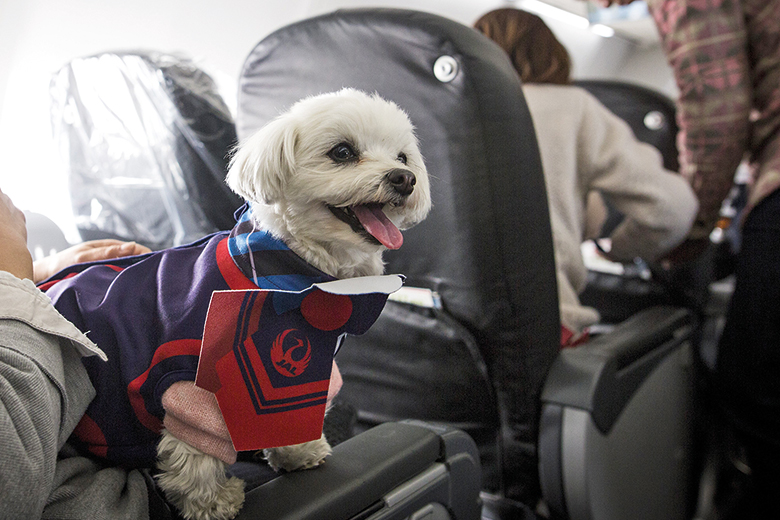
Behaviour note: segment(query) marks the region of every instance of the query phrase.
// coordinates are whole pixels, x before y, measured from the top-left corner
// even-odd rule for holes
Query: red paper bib
[[[362,334],[372,325],[382,311],[388,295],[401,287],[403,278],[395,275],[340,280],[314,285],[301,292],[262,290],[216,291],[212,295],[206,320],[195,385],[215,393],[236,451],[252,450],[291,445],[318,439],[321,435],[333,358],[343,334]]]

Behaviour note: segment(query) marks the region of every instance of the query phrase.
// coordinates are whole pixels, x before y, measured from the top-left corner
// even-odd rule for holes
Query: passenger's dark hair
[[[485,13],[474,25],[476,29],[498,44],[509,56],[522,81],[526,83],[540,83],[569,84],[571,63],[569,53],[541,18],[531,13],[513,8],[502,8]]]

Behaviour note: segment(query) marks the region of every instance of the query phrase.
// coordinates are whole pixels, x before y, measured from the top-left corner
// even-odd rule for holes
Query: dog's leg
[[[158,447],[158,467],[162,472],[158,477],[158,482],[167,499],[177,507],[186,520],[226,520],[234,518],[243,505],[244,499],[243,481],[235,477],[228,479],[225,473],[225,463],[215,457],[208,455],[176,438],[165,429]]]
[[[263,450],[264,457],[275,471],[282,469],[289,471],[314,468],[322,464],[327,456],[331,454],[331,448],[323,433],[320,439],[296,445],[273,448]]]

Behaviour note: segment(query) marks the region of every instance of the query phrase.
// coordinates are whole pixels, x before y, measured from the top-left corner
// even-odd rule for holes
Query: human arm
[[[53,488],[58,452],[83,414],[95,393],[80,359],[81,352],[100,352],[89,340],[55,311],[47,297],[28,280],[21,280],[7,272],[0,272],[0,442],[4,448],[0,452],[0,488],[7,518],[39,518]]]
[[[15,208],[8,197],[0,192],[0,447],[0,501],[3,505],[2,518],[26,520],[43,516],[69,518],[142,518],[148,516],[147,489],[141,474],[116,468],[104,468],[82,456],[63,459],[60,451],[94,396],[94,390],[80,359],[82,355],[104,355],[90,340],[57,312],[46,295],[32,284],[33,263],[26,246],[26,231],[22,212]]]
[[[33,267],[32,258],[26,244],[27,238],[26,224],[23,212],[14,206],[10,198],[0,190],[0,246],[0,271],[6,271],[19,278],[33,279]]]
[[[20,318],[30,317],[37,321],[41,311],[54,310],[42,299],[47,298],[28,281],[23,281],[4,272],[0,274],[0,396],[0,442],[3,448],[0,452],[0,488],[5,518],[40,518],[52,489],[58,451],[82,414],[94,393],[78,356],[68,341],[34,328]],[[48,328],[50,315],[39,324]],[[26,316],[20,316],[17,311],[28,309]]]
[[[61,450],[94,396],[94,391],[80,358],[85,354],[103,355],[96,346],[54,309],[49,299],[28,280],[21,280],[7,272],[0,272],[0,446],[0,501],[3,505],[3,519],[25,519],[47,516],[66,518],[144,518],[148,516],[148,491],[143,477],[137,472],[103,465],[74,453],[65,459]]]
[[[680,173],[690,182],[699,201],[700,207],[688,238],[676,251],[678,257],[689,257],[702,250],[719,217],[720,206],[730,190],[735,172],[748,146],[751,104],[753,98],[747,36],[740,2],[721,0],[698,2],[691,0],[647,0],[648,7],[656,23],[667,59],[672,68],[679,91],[677,103],[677,118],[680,129],[678,144],[680,151]],[[603,7],[614,4],[625,5],[634,0],[599,0],[595,2]]]
[[[675,77],[680,94],[677,103],[677,117],[680,130],[678,137],[681,173],[691,184],[699,200],[700,208],[689,237],[691,241],[705,241],[718,220],[721,204],[732,186],[734,174],[748,147],[752,93],[744,18],[739,2],[713,0],[704,4],[687,0],[649,0],[648,6],[659,30],[663,47]]]
[[[582,111],[578,140],[578,173],[584,186],[591,190],[596,190],[625,217],[610,235],[611,244],[610,258],[628,262],[637,256],[652,262],[681,242],[688,232],[697,208],[696,198],[687,182],[680,176],[664,169],[660,153],[653,147],[637,140],[629,126],[590,95],[583,92],[580,106]]]
[[[104,260],[149,253],[150,249],[134,242],[127,242],[111,239],[103,239],[84,242],[34,262],[34,281],[38,283],[48,278],[63,269],[75,264],[93,261]]]
[[[88,241],[71,247],[33,263],[31,255],[27,247],[27,234],[25,218],[23,212],[14,206],[10,198],[0,190],[0,242],[3,246],[0,250],[0,269],[11,273],[19,278],[32,280],[37,283],[42,281],[68,266],[79,263],[123,257],[148,253],[151,249],[133,242],[126,242],[110,239]]]

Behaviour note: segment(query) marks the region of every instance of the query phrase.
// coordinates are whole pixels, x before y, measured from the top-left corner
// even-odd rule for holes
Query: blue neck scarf
[[[335,280],[335,278],[310,265],[292,251],[280,240],[265,230],[258,229],[251,216],[252,207],[248,202],[236,212],[238,222],[230,232],[228,244],[229,253],[243,274],[261,289],[276,289],[290,291],[298,291],[308,287],[312,284]]]

